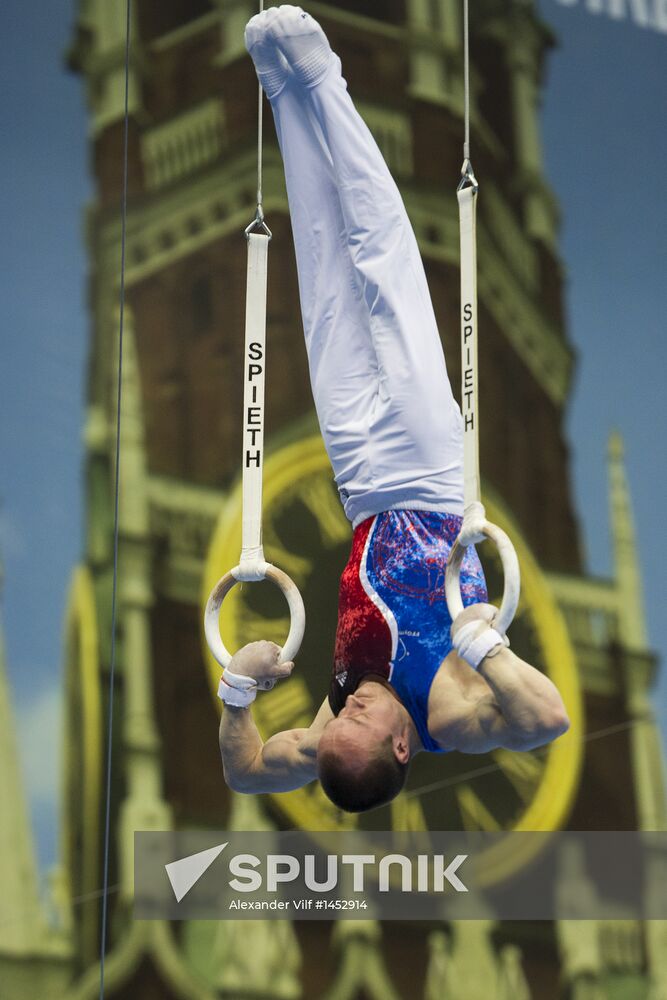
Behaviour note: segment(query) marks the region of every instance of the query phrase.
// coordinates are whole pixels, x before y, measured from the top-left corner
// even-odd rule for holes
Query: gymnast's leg
[[[378,390],[378,366],[368,327],[368,315],[355,270],[347,248],[348,237],[342,213],[331,158],[306,93],[293,76],[267,32],[280,12],[272,8],[252,18],[246,29],[246,43],[271,104],[283,159],[297,262],[301,307],[313,395],[324,440],[344,504],[349,496],[367,492],[372,484],[368,461],[368,417]]]
[[[395,506],[425,506],[454,513],[462,513],[462,424],[459,408],[454,401],[419,250],[401,196],[375,142],[349,97],[338,57],[332,53],[321,27],[298,7],[281,6],[273,24],[272,35],[307,96],[331,160],[351,257],[366,304],[370,334],[378,363],[379,389],[369,428],[369,458],[373,474],[373,502],[377,510]]]
[[[411,506],[460,513],[462,508],[462,437],[460,412],[453,398],[418,247],[397,188],[368,129],[352,105],[339,64],[318,24],[297,7],[284,6],[270,10],[266,34],[282,53],[291,72],[283,86],[270,94],[285,163],[313,388],[324,436],[340,440],[343,453],[351,456],[356,448],[345,449],[346,422],[328,426],[323,401],[335,376],[334,359],[341,363],[344,389],[352,353],[363,347],[355,372],[366,391],[345,395],[349,413],[354,410],[356,439],[364,457],[357,476],[341,476],[330,447],[330,454],[348,516],[354,522],[386,508]],[[372,365],[372,380],[364,379],[364,365]],[[262,79],[257,50],[248,44]],[[328,271],[331,263],[336,277],[332,285]]]

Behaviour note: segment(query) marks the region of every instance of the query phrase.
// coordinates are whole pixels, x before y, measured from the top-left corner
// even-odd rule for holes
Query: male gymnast
[[[400,194],[373,139],[349,97],[339,62],[318,23],[300,8],[286,5],[253,16],[246,28],[245,42],[272,108],[284,165],[298,269],[301,307],[313,395],[323,438],[353,535],[351,556],[341,578],[338,623],[330,690],[309,728],[277,733],[263,744],[248,707],[257,693],[290,674],[293,663],[279,663],[280,648],[271,642],[252,642],[235,654],[218,690],[225,704],[220,725],[220,745],[226,782],[235,791],[250,793],[289,791],[319,778],[329,798],[342,810],[360,812],[391,801],[403,787],[411,758],[421,751],[483,753],[498,747],[526,751],[558,738],[569,726],[561,696],[548,678],[516,656],[493,626],[496,609],[488,604],[484,575],[474,547],[469,548],[460,573],[464,610],[452,626],[444,595],[444,574],[448,555],[461,527],[463,505],[462,418],[452,393],[420,254]]]

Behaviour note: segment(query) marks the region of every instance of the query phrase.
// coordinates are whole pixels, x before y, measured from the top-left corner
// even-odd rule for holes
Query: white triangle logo
[[[165,865],[165,868],[177,901],[180,902],[206,871],[224,849],[229,842],[195,854]]]
[[[347,671],[343,671],[336,675],[336,679],[340,686],[344,686],[348,673]]]

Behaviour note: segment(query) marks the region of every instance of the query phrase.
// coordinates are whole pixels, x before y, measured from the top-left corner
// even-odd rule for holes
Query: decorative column
[[[458,0],[407,0],[407,16],[410,33],[411,96],[422,99],[452,106],[462,115],[463,102],[462,24]]]
[[[361,995],[368,1000],[401,1000],[391,981],[382,954],[382,934],[381,925],[373,920],[340,920],[335,923],[332,938],[332,946],[338,953],[338,973],[333,984],[324,996],[324,1000],[354,1000]]]
[[[22,785],[20,764],[6,669],[2,622],[0,618],[0,787],[2,791],[2,805],[0,809],[0,944],[0,981],[12,972],[4,970],[5,963],[31,952],[45,930],[43,916],[39,902],[37,868],[27,804]],[[3,571],[0,563],[0,602],[2,598]]]
[[[624,656],[627,710],[632,721],[631,742],[639,828],[645,830],[667,830],[667,808],[661,743],[649,696],[656,664],[647,647],[641,575],[629,492],[623,458],[623,444],[619,433],[610,436],[609,451],[610,502],[615,577],[618,597],[619,640],[625,652]]]
[[[125,104],[125,75],[127,11],[126,0],[80,0],[76,39],[68,55],[69,66],[85,73],[88,87],[88,98],[93,135],[97,136],[106,128],[124,118]],[[130,116],[136,115],[141,109],[140,76],[139,72],[140,54],[137,35],[136,2],[131,6],[132,20],[130,31],[131,41],[128,93],[128,111]]]
[[[146,463],[140,381],[131,308],[126,305],[123,345],[119,511],[119,540],[117,616],[123,678],[123,741],[126,796],[121,808],[118,846],[121,878],[121,894],[126,899],[131,898],[133,890],[133,839],[135,830],[167,830],[171,828],[171,813],[162,796],[160,748],[153,707],[150,609],[152,604],[151,557]]]
[[[608,449],[610,518],[612,535],[614,571],[619,601],[619,638],[625,648],[643,652],[647,650],[647,642],[641,574],[638,557],[634,521],[624,462],[624,446],[620,433],[614,432],[610,435]]]
[[[538,118],[541,50],[543,41],[533,13],[523,7],[507,19],[507,60],[510,74],[515,142],[514,152],[517,172],[516,185],[523,204],[526,233],[532,238],[542,240],[551,247],[556,247],[556,212],[552,197],[543,181],[543,152]]]
[[[628,714],[632,722],[630,736],[638,825],[641,830],[667,830],[667,810],[662,745],[649,695],[655,669],[655,661],[648,651],[641,575],[632,507],[624,462],[624,447],[620,434],[616,432],[609,437],[609,459],[610,506],[615,579],[618,597],[619,640],[624,650],[625,683]],[[667,923],[658,921],[648,921],[645,926],[646,946],[651,986],[651,997],[660,1000],[667,999]],[[647,877],[647,891],[655,891],[655,886],[663,883],[664,871],[657,883],[650,870]]]
[[[424,995],[424,1000],[484,1000],[491,996],[496,1000],[530,1000],[530,991],[522,966],[520,948],[508,944],[497,953],[491,937],[495,923],[491,920],[464,920],[451,923],[450,934],[444,931],[433,931],[429,937],[429,958]]]
[[[568,991],[567,995],[574,1000],[603,1000],[605,994],[601,980],[603,971],[603,962],[600,945],[600,927],[598,921],[582,919],[557,920],[556,931],[562,966],[562,974]],[[569,911],[580,912],[583,916],[597,901],[597,889],[587,873],[586,860],[580,844],[571,844],[565,853],[559,873],[557,905],[561,905]]]
[[[258,13],[259,5],[248,0],[213,0],[215,7],[220,11],[221,31],[221,52],[219,61],[221,65],[231,62],[240,56],[247,56],[244,41],[244,30],[248,21],[254,14]]]
[[[88,408],[83,436],[86,453],[86,503],[88,514],[87,522],[86,557],[93,573],[106,571],[112,560],[112,534],[113,514],[109,471],[108,444],[111,431],[108,417],[101,405],[93,403]]]
[[[430,932],[428,940],[429,954],[424,993],[424,1000],[437,1000],[441,997],[456,997],[457,985],[453,980],[453,970],[451,960],[451,945],[449,935],[443,930]]]
[[[35,853],[28,805],[24,791],[6,668],[2,619],[0,614],[0,946],[0,995],[3,1000],[31,1000],[35,997],[60,996],[71,974],[70,900],[66,885],[57,900],[54,893],[43,905],[40,899],[38,870]],[[0,603],[2,598],[3,571],[0,561]],[[48,907],[55,919],[50,922],[47,918]]]
[[[499,961],[497,994],[498,1000],[531,1000],[530,989],[523,968],[523,954],[519,946],[507,944],[501,949],[499,955]]]
[[[202,971],[216,988],[217,995],[224,1000],[298,1000],[302,995],[300,982],[301,954],[295,931],[289,920],[242,920],[238,921],[220,921],[215,927],[214,938],[208,952],[210,956],[210,969]],[[263,811],[258,796],[234,793],[229,827],[230,831],[256,831],[271,832],[276,829]],[[192,945],[195,935],[207,933],[204,922],[196,921],[188,926],[185,937]]]
[[[649,983],[648,1000],[667,1000],[667,921],[651,921],[646,923],[646,947],[649,971]],[[659,885],[664,891],[664,872],[662,872],[663,880]],[[660,888],[656,887],[656,891],[660,892]]]

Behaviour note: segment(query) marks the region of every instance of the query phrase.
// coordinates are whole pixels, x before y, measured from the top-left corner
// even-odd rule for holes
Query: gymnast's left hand
[[[281,647],[270,641],[262,640],[247,644],[234,654],[229,665],[229,670],[236,674],[253,678],[257,683],[258,688],[265,691],[272,690],[277,680],[288,678],[294,667],[293,661],[281,662],[280,658],[282,653]]]

